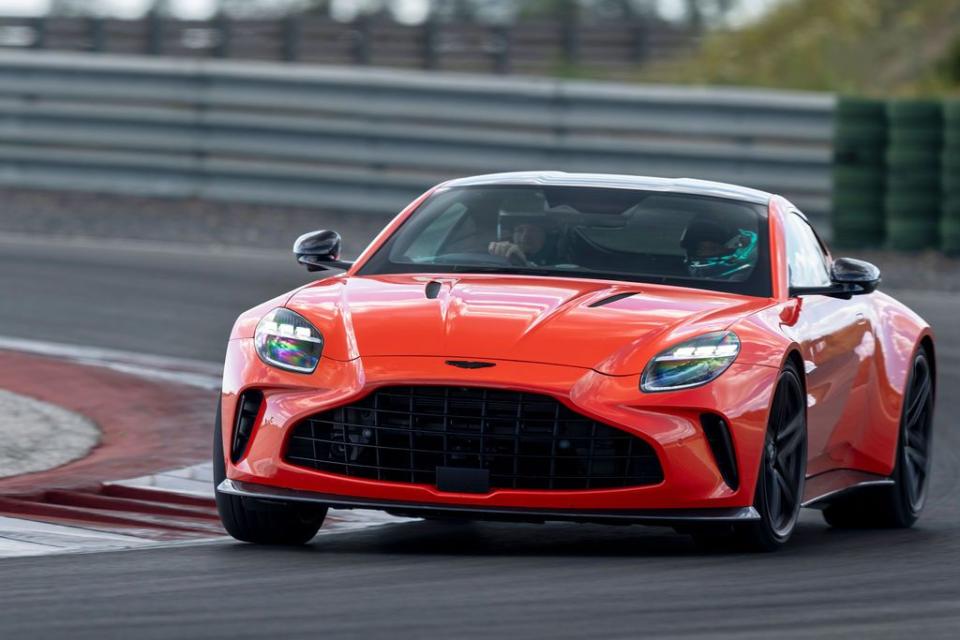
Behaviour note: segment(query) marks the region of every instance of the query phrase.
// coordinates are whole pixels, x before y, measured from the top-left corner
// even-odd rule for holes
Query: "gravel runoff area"
[[[108,238],[195,244],[205,246],[237,246],[289,250],[296,235],[323,227],[340,232],[344,242],[343,252],[346,257],[356,256],[397,212],[389,212],[379,215],[324,211],[318,209],[179,199],[76,192],[0,188],[0,232],[63,237]],[[914,289],[960,292],[960,259],[947,257],[933,250],[913,255],[881,250],[836,250],[835,255],[856,257],[876,263],[883,273],[885,287],[899,290]]]
[[[0,389],[0,441],[3,445],[0,449],[0,478],[47,470],[86,456],[100,442],[100,431],[94,423],[85,417],[57,406]]]

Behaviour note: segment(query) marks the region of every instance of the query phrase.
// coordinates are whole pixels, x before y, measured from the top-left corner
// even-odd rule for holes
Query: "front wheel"
[[[698,537],[701,544],[710,547],[735,545],[754,551],[774,551],[785,545],[793,533],[799,517],[805,480],[807,447],[806,400],[799,373],[794,366],[788,364],[778,378],[764,442],[764,450],[754,498],[754,506],[761,518],[754,522],[735,524],[731,532],[717,536],[717,532],[706,532]]]
[[[245,503],[242,497],[219,492],[215,489],[226,478],[226,466],[223,445],[220,409],[218,405],[214,433],[213,460],[213,476],[217,508],[223,526],[231,536],[240,541],[258,544],[281,545],[301,545],[310,541],[319,531],[327,511],[326,507],[306,507],[294,504],[257,504],[255,508]]]
[[[805,481],[807,448],[806,398],[799,375],[794,366],[788,365],[780,375],[776,389],[765,439],[764,454],[755,497],[755,506],[761,517],[760,521],[736,526],[739,537],[751,548],[760,551],[773,551],[784,545],[792,535],[799,518]]]

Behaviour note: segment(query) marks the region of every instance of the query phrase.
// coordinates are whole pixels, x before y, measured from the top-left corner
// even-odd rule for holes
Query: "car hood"
[[[304,316],[325,335],[324,357],[340,360],[379,356],[424,356],[476,360],[513,360],[590,368],[613,376],[638,374],[653,355],[677,342],[708,332],[724,329],[738,319],[771,303],[765,299],[668,286],[575,279],[496,275],[417,275],[333,277],[302,288],[285,305]]]

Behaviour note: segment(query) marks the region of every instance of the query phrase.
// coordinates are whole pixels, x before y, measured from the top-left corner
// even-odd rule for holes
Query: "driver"
[[[547,233],[542,225],[531,223],[521,223],[514,226],[510,240],[489,242],[488,251],[491,255],[505,258],[513,264],[523,266],[534,266],[546,264]]]
[[[705,278],[729,278],[738,273],[752,268],[757,246],[757,234],[743,229],[732,230],[715,219],[706,217],[695,217],[688,225],[681,237],[680,243],[686,254],[685,262],[690,276]]]

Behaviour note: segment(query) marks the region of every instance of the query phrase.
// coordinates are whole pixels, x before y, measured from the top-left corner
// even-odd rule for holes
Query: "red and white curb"
[[[207,427],[215,397],[211,392],[219,387],[219,367],[202,362],[101,349],[0,337],[0,386],[6,393],[33,396],[42,403],[64,405],[63,415],[81,414],[93,420],[102,430],[101,443],[83,458],[64,463],[71,455],[42,471],[0,479],[0,557],[133,549],[174,544],[186,544],[227,539],[215,510],[211,462],[195,462],[209,459],[211,427]],[[330,510],[320,536],[410,520],[369,510]],[[165,471],[136,476],[136,469],[163,469],[162,462],[189,461]],[[47,415],[61,415],[52,409]]]
[[[90,490],[49,490],[33,497],[0,497],[0,518],[0,558],[61,553],[111,551],[169,545],[176,542],[203,542],[227,539],[217,517],[212,484],[212,464],[204,463],[159,474],[107,483]],[[328,535],[378,526],[413,521],[370,510],[331,510],[318,536]]]

